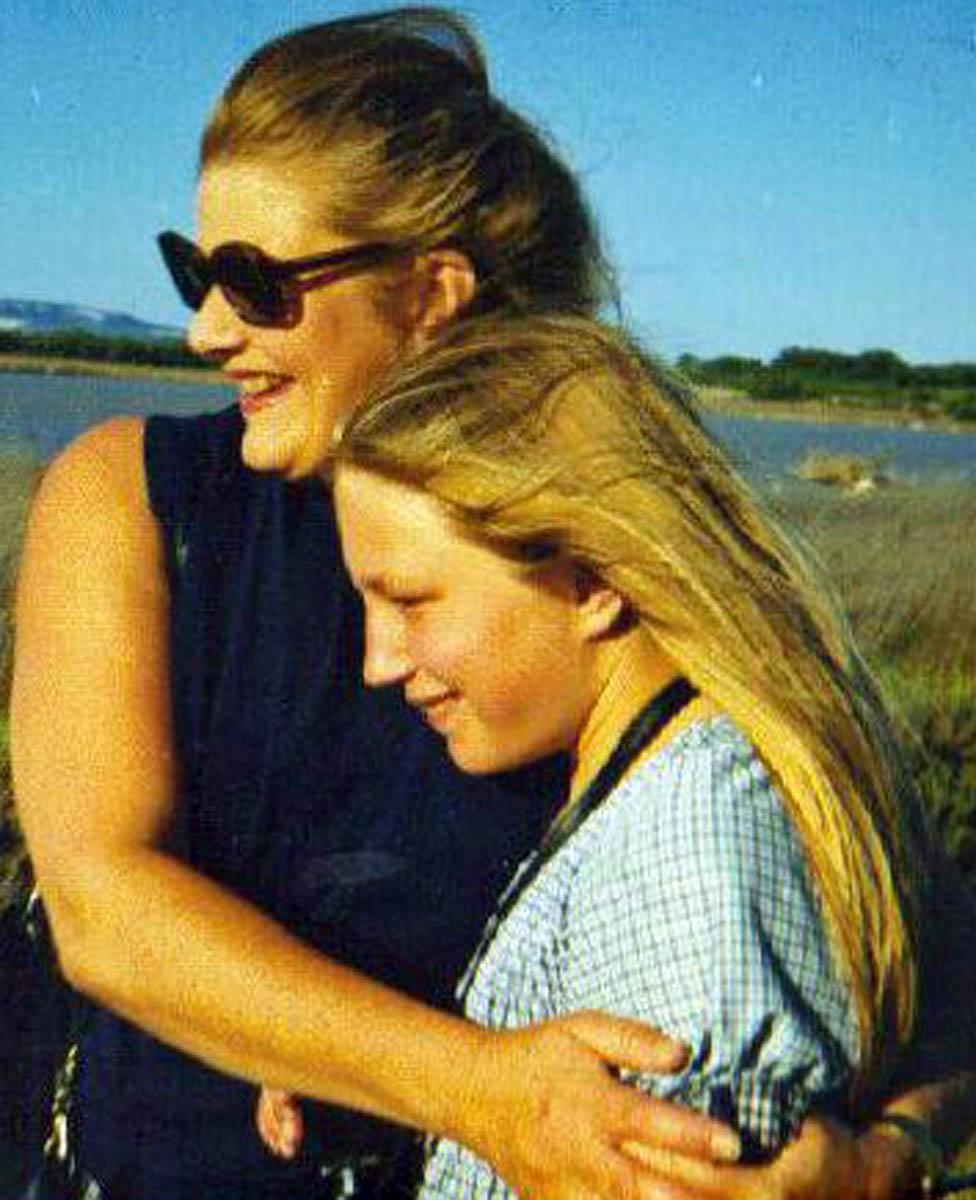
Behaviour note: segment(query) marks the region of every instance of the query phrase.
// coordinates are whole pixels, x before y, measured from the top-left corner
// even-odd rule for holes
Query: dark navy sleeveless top
[[[447,1006],[495,897],[548,820],[561,783],[552,769],[490,781],[462,775],[451,765],[441,742],[391,690],[367,691],[361,681],[362,632],[360,606],[342,565],[329,494],[317,481],[290,483],[245,469],[239,455],[241,416],[235,409],[196,418],[156,417],[146,423],[145,458],[151,505],[166,534],[172,590],[172,689],[188,861],[330,956],[437,1005]],[[335,1109],[315,1107],[306,1154],[299,1164],[280,1165],[261,1146],[254,1125],[255,1088],[210,1070],[104,1012],[95,1013],[86,1039],[79,1092],[79,1139],[83,1160],[117,1200],[191,1200],[312,1195],[312,1163],[320,1146],[331,1156],[383,1144],[392,1127]]]

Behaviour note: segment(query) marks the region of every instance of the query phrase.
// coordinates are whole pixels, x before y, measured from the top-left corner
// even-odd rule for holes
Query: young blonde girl
[[[366,679],[373,684],[397,684],[442,735],[456,764],[475,773],[517,766],[560,748],[572,755],[572,796],[556,822],[572,822],[574,806],[650,695],[683,677],[701,694],[636,758],[636,767],[520,893],[467,980],[466,1012],[486,1024],[505,1027],[560,1014],[571,1000],[653,1020],[692,1044],[692,1066],[677,1083],[649,1078],[647,1086],[732,1120],[755,1150],[778,1149],[810,1110],[860,1115],[887,1079],[915,1024],[918,914],[924,899],[928,841],[880,698],[824,588],[703,430],[682,387],[623,337],[580,317],[476,321],[446,336],[350,417],[334,458],[337,507],[347,566],[366,603]],[[469,1151],[442,1141],[427,1168],[426,1195],[457,1195],[468,1187],[502,1187]],[[712,954],[713,978],[701,992],[704,954]]]

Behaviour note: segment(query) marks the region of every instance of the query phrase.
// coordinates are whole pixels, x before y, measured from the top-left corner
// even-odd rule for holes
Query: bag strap
[[[699,693],[686,678],[679,676],[653,696],[626,728],[608,758],[565,817],[556,816],[539,846],[519,867],[488,919],[476,950],[459,984],[459,995],[464,997],[499,927],[538,874],[615,788],[636,758]]]

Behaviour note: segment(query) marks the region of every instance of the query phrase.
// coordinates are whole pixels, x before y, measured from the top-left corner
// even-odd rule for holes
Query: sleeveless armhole
[[[209,491],[240,470],[239,445],[242,426],[239,410],[234,406],[216,413],[187,418],[164,415],[150,415],[145,424],[143,449],[147,491],[151,510],[164,531],[168,572],[172,583],[178,580],[186,556],[189,528],[194,514]]]

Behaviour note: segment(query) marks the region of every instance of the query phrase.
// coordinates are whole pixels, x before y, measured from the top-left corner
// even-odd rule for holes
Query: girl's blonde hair
[[[352,240],[389,242],[420,251],[447,246],[463,251],[474,265],[478,286],[471,312],[492,310],[594,312],[604,303],[615,303],[614,286],[590,212],[574,176],[534,127],[491,94],[482,50],[462,19],[446,9],[408,7],[340,19],[295,30],[262,46],[235,74],[217,105],[202,139],[199,169],[229,162],[264,163],[287,170],[307,187],[323,225]]]
[[[910,797],[893,735],[877,693],[827,592],[700,425],[683,385],[622,336],[578,317],[542,317],[517,321],[482,319],[450,330],[438,347],[402,367],[348,422],[333,465],[353,464],[420,488],[442,502],[462,531],[529,565],[563,555],[616,589],[661,649],[744,730],[773,775],[804,846],[837,963],[850,986],[861,1034],[861,1065],[855,1099],[880,1082],[897,1044],[906,1042],[913,1024],[916,981],[913,931],[924,833]]]

